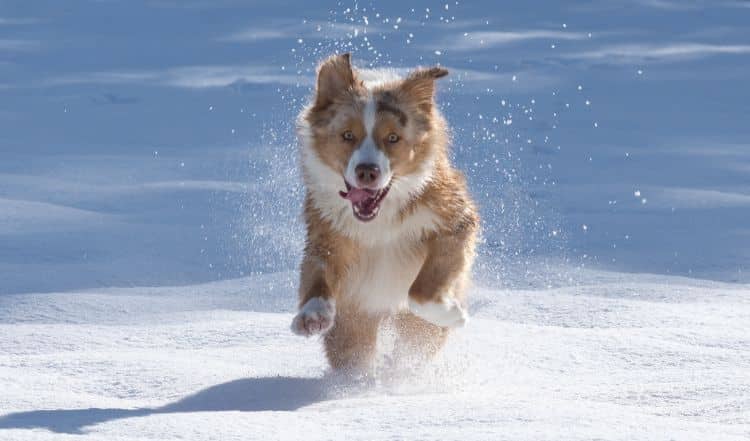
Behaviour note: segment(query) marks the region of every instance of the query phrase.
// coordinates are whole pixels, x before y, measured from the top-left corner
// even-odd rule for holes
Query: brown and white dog
[[[334,369],[368,369],[374,354],[379,325],[384,318],[392,317],[399,337],[398,348],[430,355],[441,349],[450,328],[463,325],[466,319],[465,290],[473,259],[479,221],[477,211],[467,191],[464,177],[449,164],[447,124],[434,103],[435,80],[449,73],[441,67],[416,70],[405,78],[398,78],[393,72],[354,70],[348,53],[326,59],[319,67],[314,101],[301,112],[298,122],[303,176],[306,192],[304,213],[307,227],[307,240],[301,270],[299,311],[292,323],[293,332],[306,336],[323,334],[328,360]]]

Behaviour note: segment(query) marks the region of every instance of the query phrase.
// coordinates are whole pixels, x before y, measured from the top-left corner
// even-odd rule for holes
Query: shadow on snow
[[[292,411],[313,403],[325,400],[331,383],[327,378],[264,377],[236,380],[210,387],[173,403],[157,408],[140,408],[134,409],[104,408],[37,410],[13,413],[0,417],[0,429],[25,429],[44,428],[58,433],[81,434],[85,427],[120,419],[161,414],[218,411]]]

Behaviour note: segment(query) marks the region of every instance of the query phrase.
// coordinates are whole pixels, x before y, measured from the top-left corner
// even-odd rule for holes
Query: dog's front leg
[[[330,285],[326,279],[326,267],[328,263],[315,256],[307,254],[303,260],[301,271],[299,312],[293,320],[291,328],[293,332],[299,335],[308,336],[327,333],[333,325],[336,311],[334,295]]]
[[[464,295],[464,286],[467,280],[474,252],[474,228],[463,228],[449,234],[438,235],[428,240],[428,253],[425,261],[417,277],[411,286],[409,292],[409,307],[412,313],[429,322],[442,327],[459,327],[464,325],[468,317],[467,311],[462,303]]]

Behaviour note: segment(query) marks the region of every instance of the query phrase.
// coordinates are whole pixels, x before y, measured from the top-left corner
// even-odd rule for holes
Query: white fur
[[[335,301],[332,299],[328,300],[320,297],[313,297],[305,303],[293,320],[291,327],[292,331],[297,335],[308,336],[326,333],[333,326],[335,314]]]
[[[362,310],[372,313],[393,313],[407,308],[408,292],[411,285],[416,278],[425,258],[410,242],[395,242],[389,244],[375,246],[367,249],[348,270],[342,287],[342,291],[352,303],[358,304]]]
[[[430,301],[423,303],[419,303],[409,298],[409,308],[412,313],[425,320],[438,326],[447,327],[463,327],[468,318],[468,314],[454,297],[447,296],[439,302]]]
[[[367,134],[371,136],[376,120],[376,103],[372,95],[373,94],[369,94],[363,111],[363,119]]]
[[[408,175],[395,177],[392,181],[392,186],[386,198],[391,198],[400,206],[404,206],[408,202],[420,195],[424,190],[428,183],[432,180],[434,169],[434,157],[427,157],[415,173]]]

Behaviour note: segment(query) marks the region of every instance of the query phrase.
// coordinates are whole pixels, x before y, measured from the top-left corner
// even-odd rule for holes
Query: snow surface
[[[10,1],[0,9],[0,440],[338,439],[679,440],[750,440],[750,144],[750,87],[750,7],[743,1],[584,1],[336,2],[321,5],[224,1]],[[293,129],[294,117],[310,93],[316,61],[337,50],[351,50],[356,64],[404,71],[416,65],[443,64],[452,72],[440,85],[439,101],[453,128],[454,160],[466,173],[484,219],[468,325],[454,334],[441,358],[425,369],[392,362],[388,355],[395,342],[385,326],[376,377],[365,381],[342,379],[328,373],[319,342],[291,334],[302,238],[301,197]]]
[[[0,429],[1,439],[45,440],[77,435],[71,439],[366,439],[613,439],[746,440],[750,432],[750,358],[750,287],[643,275],[592,274],[590,284],[542,290],[476,288],[470,306],[472,321],[453,336],[442,358],[429,368],[410,373],[408,366],[394,369],[382,355],[376,379],[357,383],[328,375],[318,340],[298,338],[290,332],[293,272],[260,278],[245,278],[179,288],[100,289],[83,292],[4,296],[0,337],[0,379],[2,386]],[[384,328],[381,354],[387,354],[394,342]]]

